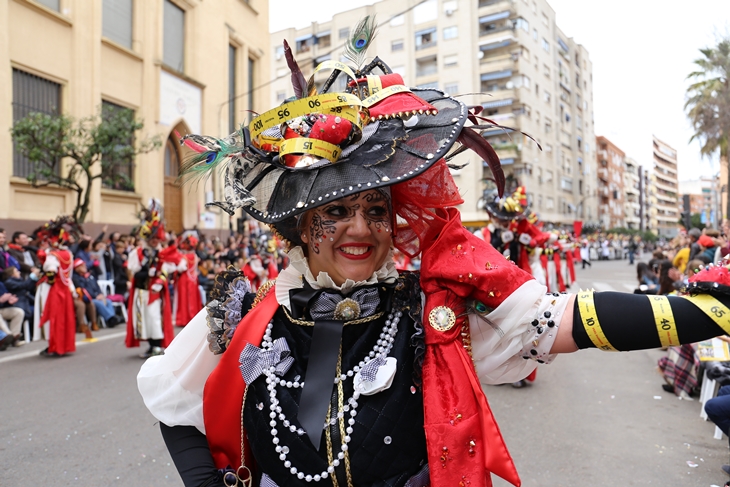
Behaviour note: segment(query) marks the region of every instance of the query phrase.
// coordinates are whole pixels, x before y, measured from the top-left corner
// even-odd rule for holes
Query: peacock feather
[[[187,135],[181,138],[180,142],[191,150],[192,154],[185,158],[180,170],[180,178],[186,181],[193,180],[198,180],[207,177],[217,170],[224,168],[223,163],[233,155],[239,153],[243,150],[241,143],[242,138],[241,133],[237,132],[224,139],[220,139],[208,136],[194,135]]]
[[[375,21],[375,17],[367,16],[361,20],[355,28],[351,37],[346,43],[344,49],[344,57],[353,63],[356,70],[361,68],[364,63],[366,52],[376,35],[377,25]]]

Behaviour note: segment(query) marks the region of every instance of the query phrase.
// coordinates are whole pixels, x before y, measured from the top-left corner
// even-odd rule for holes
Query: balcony
[[[505,7],[508,8],[512,7],[513,2],[511,1],[513,0],[479,0],[478,5],[479,9],[480,8],[496,5],[500,5],[500,4]]]
[[[483,58],[491,56],[496,53],[503,54],[502,50],[512,45],[516,42],[515,36],[511,34],[501,36],[497,35],[493,36],[489,35],[487,38],[480,41],[479,46],[480,51]]]
[[[416,60],[416,76],[419,77],[427,76],[436,74],[438,71],[437,55],[427,56],[429,57],[421,58]]]
[[[509,10],[502,10],[504,11],[482,16],[479,19],[479,35],[480,37],[506,31],[513,31],[513,23],[510,19],[512,12]]]
[[[597,171],[598,178],[603,181],[603,182],[608,183],[609,180],[608,169],[604,167],[599,167]]]

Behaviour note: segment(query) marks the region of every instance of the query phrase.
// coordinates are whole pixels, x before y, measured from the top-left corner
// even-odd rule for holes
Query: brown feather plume
[[[291,49],[286,40],[283,43],[285,57],[289,68],[291,72],[291,79],[295,95],[297,99],[307,96],[308,91],[307,86],[307,82],[292,53]]]
[[[506,180],[498,155],[492,147],[479,133],[468,127],[464,127],[456,140],[479,155],[483,160],[487,162],[494,177],[499,196],[503,197]]]

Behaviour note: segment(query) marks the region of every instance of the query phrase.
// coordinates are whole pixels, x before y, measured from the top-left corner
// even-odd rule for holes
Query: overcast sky
[[[652,133],[678,150],[679,180],[686,180],[711,175],[719,170],[718,156],[709,159],[700,157],[698,143],[689,143],[692,131],[684,111],[685,94],[688,83],[685,78],[693,69],[693,60],[701,56],[699,49],[716,44],[716,39],[730,34],[730,0],[697,0],[690,2],[675,0],[547,0],[555,11],[558,26],[565,34],[586,47],[593,65],[595,133],[606,137],[639,163],[650,166],[652,159]],[[302,28],[314,21],[327,21],[336,13],[376,2],[372,0],[308,0],[302,3],[306,8],[291,9],[291,0],[270,0],[270,32],[290,27]]]

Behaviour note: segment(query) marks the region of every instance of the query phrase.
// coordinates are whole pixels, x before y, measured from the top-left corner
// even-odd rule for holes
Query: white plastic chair
[[[105,296],[108,296],[115,293],[114,285],[112,280],[96,280]],[[128,318],[127,314],[127,310],[126,306],[124,302],[116,302],[112,301],[113,306],[116,308],[120,308],[123,316],[126,322]]]
[[[705,403],[709,400],[715,397],[719,389],[719,385],[716,380],[708,378],[707,371],[705,370],[703,378],[700,396],[701,411],[700,414],[701,419],[707,421],[708,416],[705,410]],[[723,435],[722,430],[716,426],[714,434],[714,439],[722,439]]]

